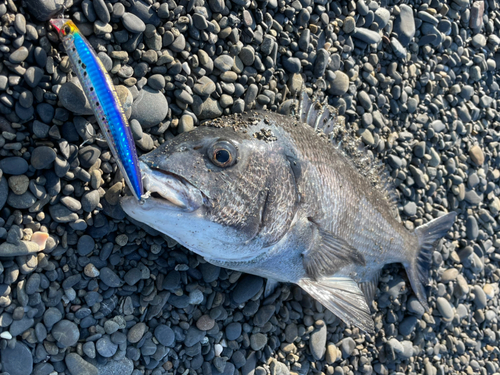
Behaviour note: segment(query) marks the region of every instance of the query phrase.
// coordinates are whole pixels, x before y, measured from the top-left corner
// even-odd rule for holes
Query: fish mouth
[[[184,178],[174,173],[150,167],[142,161],[140,161],[140,168],[142,173],[144,186],[146,193],[146,201],[152,200],[156,203],[162,204],[174,208],[189,212],[194,211],[201,207],[205,203],[206,197],[202,192],[192,184]]]

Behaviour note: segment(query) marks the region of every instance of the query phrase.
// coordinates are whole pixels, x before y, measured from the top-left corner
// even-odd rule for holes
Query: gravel
[[[396,189],[399,212],[404,225],[411,230],[447,210],[460,213],[453,230],[432,255],[428,312],[416,299],[400,265],[389,265],[382,273],[372,311],[377,333],[371,337],[345,324],[293,285],[281,285],[266,299],[263,279],[214,266],[167,238],[126,218],[118,203],[123,187],[115,160],[100,132],[79,82],[71,71],[60,43],[46,21],[62,11],[63,1],[27,0],[0,4],[2,19],[0,85],[0,370],[11,375],[64,373],[73,375],[190,373],[241,374],[389,374],[410,373],[441,374],[464,373],[492,374],[500,372],[496,350],[498,317],[500,178],[498,92],[499,5],[495,2],[454,0],[450,2],[344,1],[246,2],[213,0],[182,3],[174,0],[162,2],[87,0],[65,4],[65,14],[78,23],[114,80],[141,155],[177,135],[192,130],[205,120],[253,109],[277,110],[305,90],[337,108],[339,117],[386,167]],[[50,234],[44,250],[35,242],[37,231]]]

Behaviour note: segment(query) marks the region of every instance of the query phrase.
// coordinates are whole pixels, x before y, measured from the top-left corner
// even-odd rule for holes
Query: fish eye
[[[231,166],[235,164],[237,157],[237,149],[233,144],[228,141],[223,140],[219,140],[210,147],[207,152],[209,158],[213,164],[217,166],[222,168],[226,168]]]
[[[71,31],[70,27],[67,25],[65,25],[62,30],[63,31],[63,35],[68,35]]]

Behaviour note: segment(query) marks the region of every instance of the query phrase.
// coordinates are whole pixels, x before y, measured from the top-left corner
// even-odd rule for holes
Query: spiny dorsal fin
[[[346,323],[354,325],[369,333],[374,333],[374,324],[370,314],[370,310],[363,293],[360,289],[355,281],[348,277],[330,277],[315,281],[305,278],[298,283],[306,292],[319,301],[327,308]]]
[[[385,194],[387,200],[392,210],[393,216],[400,222],[399,211],[397,205],[399,198],[397,191],[393,187],[392,180],[382,162],[376,159],[371,151],[367,149],[355,135],[353,129],[348,129],[343,116],[338,116],[336,109],[327,104],[327,98],[321,100],[311,99],[306,90],[302,90],[301,98],[295,103],[297,106],[295,113],[293,113],[293,105],[288,105],[286,110],[291,110],[291,115],[295,114],[301,122],[305,122],[321,134],[329,135],[332,143],[361,174],[370,180],[374,187]]]

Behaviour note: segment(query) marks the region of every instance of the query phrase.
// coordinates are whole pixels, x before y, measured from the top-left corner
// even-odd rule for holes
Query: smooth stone
[[[168,112],[168,103],[165,97],[162,93],[146,86],[139,92],[139,94],[133,101],[131,119],[136,119],[141,125],[143,129],[147,129],[157,125],[164,120]]]
[[[145,323],[140,322],[131,327],[127,335],[127,339],[129,342],[133,344],[139,342],[143,336],[147,329],[147,327]]]
[[[118,287],[122,284],[122,282],[120,278],[114,271],[107,267],[104,267],[100,269],[100,278],[102,282],[108,286],[113,288]]]
[[[15,156],[13,157],[0,158],[0,168],[5,174],[16,175],[21,175],[25,174],[28,170],[28,163],[25,159],[20,157]]]
[[[105,363],[96,363],[95,365],[98,371],[98,375],[132,375],[134,372],[134,364],[132,360],[126,357],[119,360],[110,360]]]
[[[13,348],[10,347],[10,345],[6,347],[1,350],[1,357],[2,371],[11,375],[27,375],[32,373],[33,369],[33,357],[30,350],[26,345],[20,342],[16,342]]]
[[[41,251],[39,246],[36,242],[28,241],[20,241],[16,244],[12,244],[7,242],[0,243],[0,258],[4,257],[23,256],[31,254],[35,254]]]
[[[49,207],[49,211],[51,216],[53,220],[59,223],[68,223],[76,221],[78,218],[78,214],[75,213],[68,209],[68,208],[61,204],[56,204],[54,205]]]
[[[36,198],[30,191],[26,191],[24,194],[18,195],[17,195],[12,192],[10,192],[7,198],[7,204],[14,208],[19,209],[27,209],[31,207],[35,204],[36,200]]]
[[[84,168],[89,168],[93,166],[101,155],[101,151],[99,147],[95,145],[89,145],[87,146],[83,146],[85,147],[79,149],[78,154],[81,166]]]
[[[340,347],[342,351],[343,358],[347,358],[351,356],[356,346],[355,342],[352,338],[348,337],[344,339],[340,342]]]
[[[262,333],[255,333],[257,334],[252,334],[250,337],[250,345],[252,349],[253,350],[258,351],[263,349],[266,345],[268,341],[268,339],[266,335]]]
[[[339,96],[344,95],[347,91],[349,87],[349,77],[344,73],[340,71],[336,71],[335,74],[335,79],[331,82],[331,86],[329,90],[328,90],[331,95],[334,95]]]
[[[471,147],[469,151],[469,155],[471,159],[476,165],[481,166],[484,164],[485,159],[483,151],[478,145],[475,145]]]
[[[235,303],[239,305],[246,302],[256,295],[259,292],[263,285],[263,280],[261,277],[250,275],[244,275],[238,282],[232,293],[232,298]]]
[[[193,103],[192,107],[195,114],[199,120],[211,119],[216,118],[222,116],[223,110],[219,102],[210,97],[203,100],[200,96],[193,96]]]
[[[79,82],[72,81],[64,83],[61,87],[58,93],[58,97],[62,105],[68,110],[73,113],[77,115],[92,115],[93,111],[86,97],[84,92],[79,83]]]
[[[318,327],[311,333],[309,342],[309,346],[311,353],[316,360],[321,360],[323,357],[326,351],[327,328],[325,323],[321,320]]]
[[[438,297],[436,303],[438,309],[441,314],[446,321],[451,321],[454,315],[453,308],[449,302],[449,301],[442,297]]]
[[[235,340],[241,336],[242,329],[242,325],[238,322],[229,323],[225,330],[227,340]]]
[[[80,333],[77,325],[69,320],[61,320],[52,328],[51,333],[55,340],[63,347],[69,347],[75,345],[80,337]]]
[[[79,355],[76,353],[70,353],[65,355],[65,363],[71,375],[98,375],[99,373],[98,369],[93,365],[85,360]]]
[[[56,158],[56,153],[53,148],[45,146],[39,146],[33,150],[31,157],[31,164],[34,168],[39,170],[49,168]]]
[[[353,37],[362,41],[365,43],[370,44],[375,44],[381,42],[382,38],[378,32],[369,29],[358,27],[360,28],[356,28],[352,34]]]
[[[129,31],[132,33],[140,33],[146,30],[146,25],[139,17],[132,13],[126,12],[125,12],[121,19],[124,27]]]
[[[214,66],[221,72],[225,72],[230,71],[233,66],[234,62],[234,58],[228,55],[221,55],[214,60]]]
[[[396,18],[394,24],[394,30],[398,35],[398,39],[404,47],[407,47],[414,36],[416,30],[415,26],[415,22],[412,8],[406,4],[402,4],[400,7],[400,14]]]
[[[174,345],[175,341],[175,335],[172,329],[164,324],[161,324],[156,327],[154,331],[154,335],[160,344],[167,347],[171,347]]]
[[[110,335],[104,335],[103,337],[99,339],[96,343],[96,349],[98,353],[102,356],[106,358],[112,357],[116,352],[119,346],[112,342],[109,336]]]

